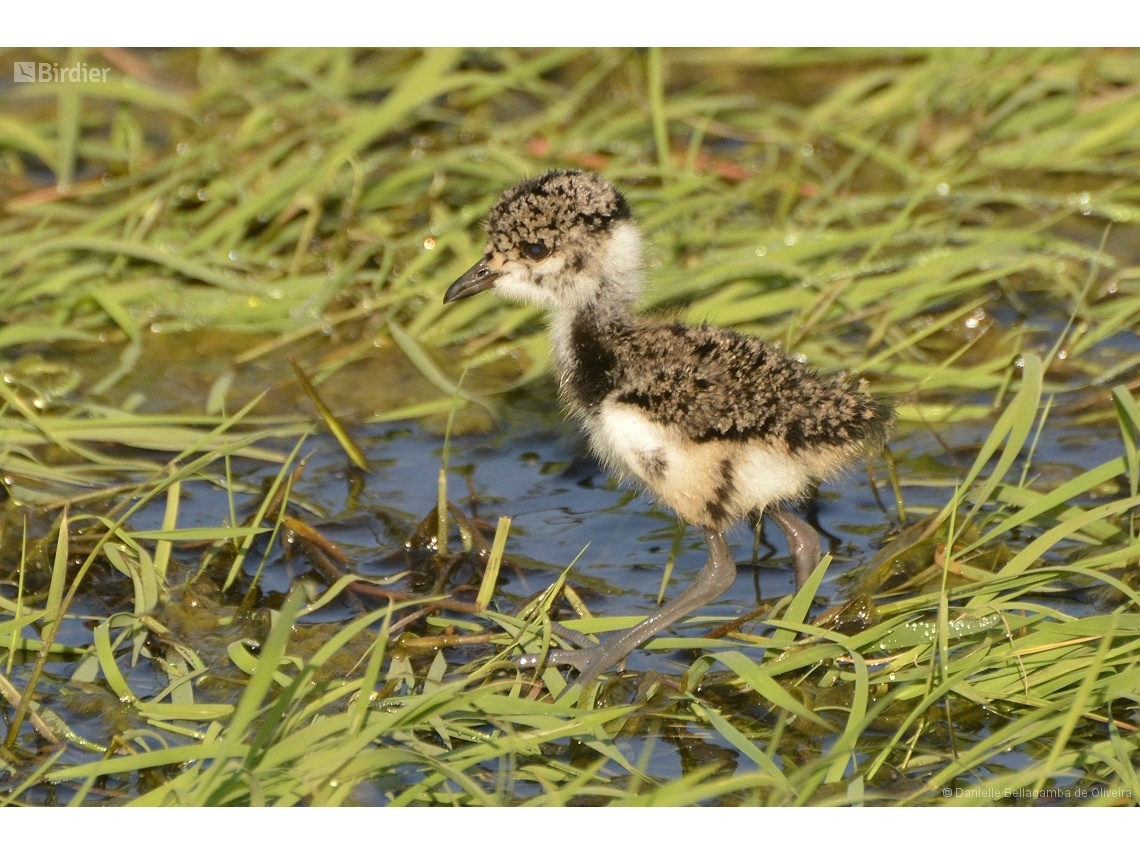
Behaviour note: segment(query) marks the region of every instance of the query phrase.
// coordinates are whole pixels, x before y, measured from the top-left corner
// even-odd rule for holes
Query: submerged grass
[[[109,63],[110,83],[13,85],[0,92],[1,461],[6,505],[0,527],[0,648],[4,648],[0,802],[183,804],[686,804],[1137,803],[1140,673],[1138,494],[1140,262],[1140,53],[1129,50],[738,51],[734,50],[205,51],[43,53],[44,59]],[[683,675],[613,675],[585,697],[559,696],[562,675],[517,673],[507,654],[554,645],[549,608],[566,602],[582,634],[630,625],[633,616],[591,617],[571,583],[515,614],[493,591],[511,524],[503,518],[492,541],[443,494],[408,540],[440,574],[429,590],[410,585],[415,566],[382,582],[351,574],[341,548],[300,519],[322,513],[298,488],[303,442],[318,415],[361,471],[369,461],[351,436],[360,421],[497,416],[495,394],[536,381],[547,369],[546,341],[533,310],[477,300],[444,309],[442,291],[480,252],[479,219],[497,193],[523,175],[562,165],[601,169],[627,191],[651,245],[648,309],[761,333],[822,367],[856,369],[897,399],[905,430],[937,435],[954,423],[985,419],[987,438],[947,481],[904,456],[888,464],[901,522],[831,610],[812,614],[825,564],[802,591],[705,633],[654,639],[648,649],[693,651]],[[1042,479],[1036,449],[1060,423],[1118,427],[1121,455],[1064,479]],[[253,549],[267,561],[275,543],[301,551],[322,581],[300,580],[286,598],[261,594]],[[225,525],[183,524],[187,493],[206,485],[225,491]],[[943,490],[937,506],[906,505],[914,488]],[[681,771],[663,777],[655,759],[676,751]],[[348,597],[355,617],[321,621]],[[190,330],[191,351],[161,350]],[[474,572],[474,584],[448,582],[456,567]],[[237,493],[255,509],[239,520]]]

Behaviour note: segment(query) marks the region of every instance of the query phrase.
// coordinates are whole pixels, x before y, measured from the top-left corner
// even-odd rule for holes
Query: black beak
[[[450,303],[492,288],[501,274],[494,271],[487,266],[485,258],[474,265],[454,282],[448,289],[444,296],[443,303]]]

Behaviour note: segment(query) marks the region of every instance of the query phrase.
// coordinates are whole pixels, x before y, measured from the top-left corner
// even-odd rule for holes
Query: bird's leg
[[[709,551],[709,559],[693,584],[656,613],[635,626],[604,643],[572,651],[551,651],[547,657],[547,663],[553,665],[571,665],[580,673],[575,684],[586,685],[625,658],[635,648],[695,609],[712,601],[729,589],[735,579],[736,568],[723,533],[705,527],[703,531]],[[525,655],[515,661],[522,667],[533,667],[538,664],[536,655]]]
[[[820,535],[809,523],[784,508],[770,508],[767,512],[784,533],[788,541],[793,561],[796,590],[801,589],[817,566],[821,557]]]

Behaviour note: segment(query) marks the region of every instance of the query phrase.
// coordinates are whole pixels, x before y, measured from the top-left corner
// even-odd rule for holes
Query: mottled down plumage
[[[506,256],[517,255],[519,247],[527,243],[541,243],[551,249],[583,245],[587,236],[607,228],[612,222],[630,219],[630,210],[625,198],[599,175],[569,171],[557,171],[524,181],[504,193],[488,214],[489,232],[489,246]],[[584,253],[578,253],[578,262],[582,264]]]
[[[589,412],[607,398],[642,409],[652,421],[677,428],[689,439],[699,444],[713,440],[766,440],[793,454],[820,446],[860,445],[872,451],[882,443],[890,416],[889,406],[864,391],[865,383],[857,379],[821,378],[814,370],[758,339],[719,328],[637,320],[610,320],[604,323],[591,316],[579,316],[571,330],[576,360],[565,377],[570,407]]]

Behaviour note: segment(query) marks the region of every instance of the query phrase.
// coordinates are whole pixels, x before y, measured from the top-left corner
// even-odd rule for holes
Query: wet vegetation
[[[0,95],[0,804],[1137,804],[1140,745],[1140,405],[1140,52],[1132,50],[408,50],[285,50],[6,52],[3,58],[110,67],[108,82],[3,84]],[[899,402],[900,434],[845,490],[866,500],[804,590],[695,616],[585,692],[561,693],[565,674],[515,670],[510,654],[557,645],[552,619],[586,634],[627,626],[644,616],[590,561],[552,566],[538,546],[553,525],[580,552],[589,542],[557,517],[566,501],[550,491],[547,525],[512,521],[514,486],[476,479],[470,438],[558,436],[544,332],[535,311],[479,299],[444,308],[440,295],[481,251],[480,218],[503,187],[555,165],[599,169],[626,190],[651,247],[646,310],[762,334],[826,370],[856,370]],[[686,556],[687,533],[646,509],[654,590]],[[575,454],[524,450],[520,459],[561,483],[591,483],[598,471]],[[632,495],[599,483],[591,516],[621,521]]]

